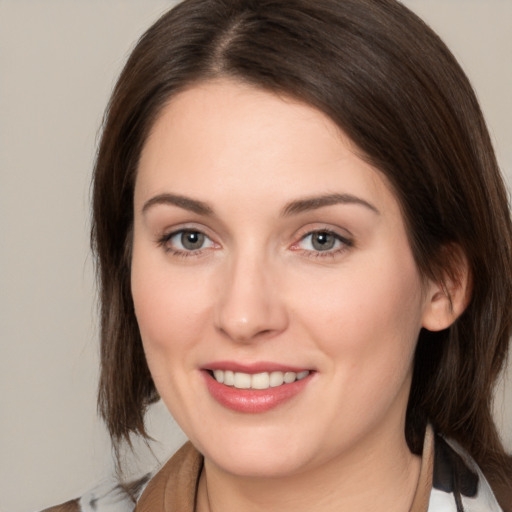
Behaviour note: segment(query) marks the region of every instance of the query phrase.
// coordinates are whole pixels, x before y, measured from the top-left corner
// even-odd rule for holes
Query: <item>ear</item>
[[[443,269],[442,274],[438,280],[428,282],[425,299],[425,306],[422,319],[422,327],[432,331],[439,331],[450,327],[464,311],[469,303],[471,296],[471,277],[466,256],[459,245],[445,246],[443,250],[446,254],[444,260],[448,263],[447,268]]]

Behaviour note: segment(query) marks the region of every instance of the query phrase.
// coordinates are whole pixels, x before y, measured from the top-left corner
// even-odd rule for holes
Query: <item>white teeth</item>
[[[251,375],[244,373],[236,372],[234,375],[234,387],[235,387],[239,389],[247,389],[251,388]]]
[[[233,386],[234,384],[234,372],[228,370],[228,371],[223,372],[224,374],[224,376],[223,383],[229,386]],[[218,370],[221,372],[222,372],[222,370]]]
[[[283,372],[275,371],[277,372],[272,372],[270,375],[270,387],[276,387],[282,385],[284,382],[284,377]]]
[[[256,374],[251,374],[240,372],[235,372],[228,370],[224,371],[218,369],[213,371],[213,376],[217,382],[240,389],[251,389],[264,390],[270,387],[276,387],[285,384],[289,384],[307,377],[310,373],[307,369],[298,373],[294,372],[282,372],[278,371],[270,372],[264,372]]]
[[[213,371],[215,379],[220,383],[223,383],[224,381],[224,372],[221,370],[215,370]]]
[[[294,382],[296,379],[297,374],[294,372],[286,372],[284,375],[284,382],[287,384]]]
[[[270,377],[268,373],[258,373],[260,374],[256,374],[252,375],[251,380],[251,388],[254,389],[268,389],[270,385]]]

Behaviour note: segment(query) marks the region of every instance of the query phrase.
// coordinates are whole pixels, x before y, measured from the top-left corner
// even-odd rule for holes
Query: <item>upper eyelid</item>
[[[335,227],[322,224],[317,226],[305,226],[295,231],[295,235],[293,235],[293,241],[290,246],[296,245],[305,238],[316,233],[327,233],[331,234],[343,242],[347,243],[354,244],[354,237],[350,231],[345,228]],[[193,222],[170,227],[162,230],[155,236],[157,243],[162,243],[169,240],[177,234],[188,231],[201,233],[217,245],[222,245],[222,243],[216,235],[210,229],[205,226],[199,226]]]
[[[167,253],[169,253],[175,256],[188,257],[198,257],[205,254],[208,251],[219,245],[216,241],[202,230],[194,228],[181,227],[183,228],[172,229],[164,233],[157,237],[156,242],[157,246],[163,249]],[[185,232],[194,232],[202,234],[209,240],[210,246],[206,247],[201,247],[197,249],[191,249],[181,248],[170,243],[171,239]]]
[[[159,246],[164,246],[169,243],[172,238],[181,233],[186,232],[195,232],[203,234],[206,237],[213,242],[213,240],[211,236],[203,230],[198,228],[183,226],[185,227],[178,227],[166,229],[156,233],[154,239],[155,243]]]
[[[341,234],[339,229],[328,227],[319,227],[317,228],[313,228],[305,229],[295,240],[289,247],[292,251],[299,251],[309,255],[324,256],[324,257],[336,255],[354,247],[355,245],[354,237],[345,230],[346,234]],[[300,244],[308,237],[316,233],[327,233],[333,236],[341,243],[341,247],[339,247],[323,251],[319,251],[312,249],[307,249],[300,247]]]
[[[333,236],[338,240],[344,243],[351,244],[353,243],[352,239],[349,237],[342,235],[335,231],[329,230],[315,230],[306,233],[302,236],[299,239],[297,243],[298,243],[303,240],[310,236],[320,233],[326,233]]]
[[[320,225],[317,227],[306,226],[296,231],[296,239],[300,240],[309,235],[316,233],[323,233],[321,232],[329,233],[340,238],[344,240],[354,240],[354,235],[348,230],[346,228],[334,227],[326,225]]]
[[[342,234],[338,231],[334,229],[328,228],[321,228],[319,229],[315,229],[306,231],[302,236],[302,238],[313,234],[320,233],[326,233],[331,234],[337,237],[345,239],[351,238],[351,235],[347,233],[346,235]]]
[[[174,226],[163,229],[158,232],[157,237],[159,239],[166,237],[166,238],[170,238],[175,235],[182,232],[197,232],[203,234],[209,238],[213,239],[213,237],[210,230],[203,226],[198,226],[191,223],[186,223],[186,224]]]

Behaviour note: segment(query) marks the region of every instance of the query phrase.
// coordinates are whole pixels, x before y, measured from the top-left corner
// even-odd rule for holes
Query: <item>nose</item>
[[[227,264],[227,271],[223,277],[216,306],[215,318],[216,328],[226,336],[236,342],[249,343],[261,339],[271,338],[285,330],[288,324],[288,316],[287,312],[276,274],[276,269],[262,259],[255,257],[244,258],[240,257]]]

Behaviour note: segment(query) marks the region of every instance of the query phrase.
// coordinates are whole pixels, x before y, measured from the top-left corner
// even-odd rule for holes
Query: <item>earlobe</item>
[[[431,331],[439,331],[450,327],[455,321],[464,311],[469,303],[471,296],[471,278],[467,259],[458,245],[449,249],[451,256],[451,268],[445,271],[440,281],[436,282],[430,282],[426,292],[425,305],[422,322],[422,327]]]

